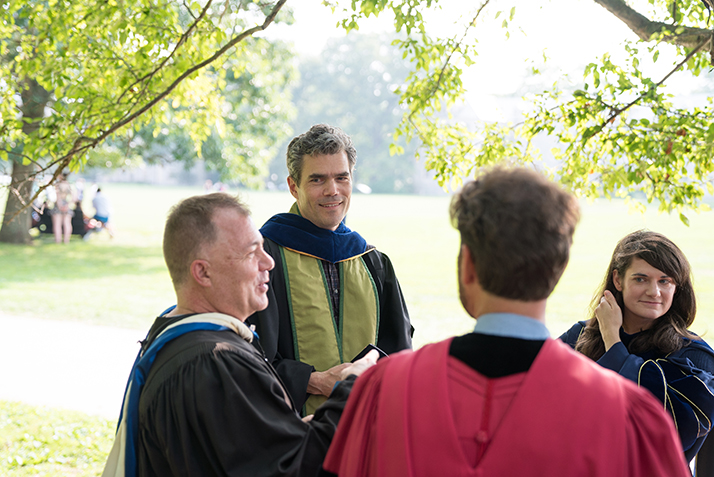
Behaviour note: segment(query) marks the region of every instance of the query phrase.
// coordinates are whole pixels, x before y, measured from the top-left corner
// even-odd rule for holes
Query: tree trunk
[[[31,222],[31,208],[24,206],[31,196],[32,190],[32,183],[29,179],[34,169],[34,165],[23,165],[18,162],[14,162],[12,172],[12,181],[8,189],[8,194],[2,226],[0,230],[0,242],[19,244],[30,244],[32,239],[29,233]],[[17,212],[21,209],[24,209],[18,215]]]
[[[23,145],[14,148],[11,157],[13,161],[12,180],[8,190],[8,195],[2,225],[0,229],[0,242],[19,244],[28,244],[32,241],[29,232],[31,224],[31,208],[26,206],[32,196],[33,173],[35,169],[34,163],[24,165],[21,154]],[[28,122],[23,125],[23,131],[27,141],[39,127],[39,123],[44,116],[44,111],[50,96],[48,92],[34,80],[26,80],[24,89],[21,93],[22,104],[20,108],[23,118],[37,120]],[[22,213],[16,213],[22,209]]]

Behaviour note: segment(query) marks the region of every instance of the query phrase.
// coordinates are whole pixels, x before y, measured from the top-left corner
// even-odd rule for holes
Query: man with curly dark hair
[[[323,467],[326,471],[344,477],[386,475],[393,476],[474,475],[652,477],[690,476],[673,423],[651,393],[584,358],[562,342],[551,338],[545,324],[546,302],[566,267],[579,211],[576,199],[538,173],[525,169],[495,169],[466,184],[452,202],[451,217],[461,236],[458,277],[461,303],[476,322],[473,332],[384,359],[357,380]]]

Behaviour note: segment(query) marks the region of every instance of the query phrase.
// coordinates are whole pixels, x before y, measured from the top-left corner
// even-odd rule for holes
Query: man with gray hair
[[[291,141],[287,149],[288,183],[290,191],[296,201],[288,213],[274,215],[260,230],[265,239],[265,248],[275,261],[275,267],[270,273],[269,307],[248,319],[255,324],[266,353],[288,388],[297,405],[308,415],[329,395],[342,369],[367,346],[375,345],[388,354],[410,348],[413,331],[399,284],[389,258],[369,244],[356,232],[349,229],[344,222],[350,203],[356,152],[351,140],[341,129],[319,123]]]

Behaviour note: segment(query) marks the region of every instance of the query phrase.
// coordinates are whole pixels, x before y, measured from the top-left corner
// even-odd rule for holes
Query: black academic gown
[[[265,353],[287,387],[298,409],[302,408],[307,397],[307,387],[311,372],[315,370],[313,366],[295,360],[293,335],[290,320],[284,274],[279,245],[266,237],[264,244],[265,250],[274,258],[275,266],[270,272],[270,287],[268,293],[269,304],[267,308],[249,317],[247,323],[255,324]],[[406,349],[411,349],[413,332],[403,295],[391,262],[385,254],[374,249],[362,256],[374,280],[377,290],[380,308],[380,320],[378,333],[377,346],[388,354]]]
[[[354,380],[353,376],[339,383],[326,403],[318,409],[310,424],[301,420],[277,375],[265,358],[258,344],[252,345],[232,331],[193,331],[170,342],[160,351],[150,371],[139,402],[138,470],[139,476],[245,476],[250,477],[273,476],[307,476],[316,475],[326,453]]]
[[[691,461],[700,449],[712,426],[711,422],[714,418],[714,350],[704,341],[683,339],[687,344],[679,350],[665,355],[653,350],[636,354],[629,352],[628,346],[637,334],[627,335],[621,327],[620,332],[621,342],[617,343],[598,359],[597,363],[648,389],[664,404],[666,409],[674,418],[687,461]],[[560,336],[560,340],[574,348],[586,322],[581,320]]]

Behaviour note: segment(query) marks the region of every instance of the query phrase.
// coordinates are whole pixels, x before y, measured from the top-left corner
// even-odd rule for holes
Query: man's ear
[[[291,195],[296,199],[298,199],[298,185],[291,176],[287,176],[287,181]]]
[[[190,272],[192,277],[195,282],[201,286],[206,287],[210,287],[212,284],[211,279],[210,268],[210,264],[205,260],[197,259],[192,262],[190,266]]]
[[[459,256],[459,280],[462,285],[467,286],[472,284],[479,281],[478,280],[472,255],[468,247],[464,244],[462,244]]]
[[[614,269],[613,272],[613,283],[615,287],[618,291],[622,292],[623,287],[622,286],[621,279],[617,270],[618,269]]]

